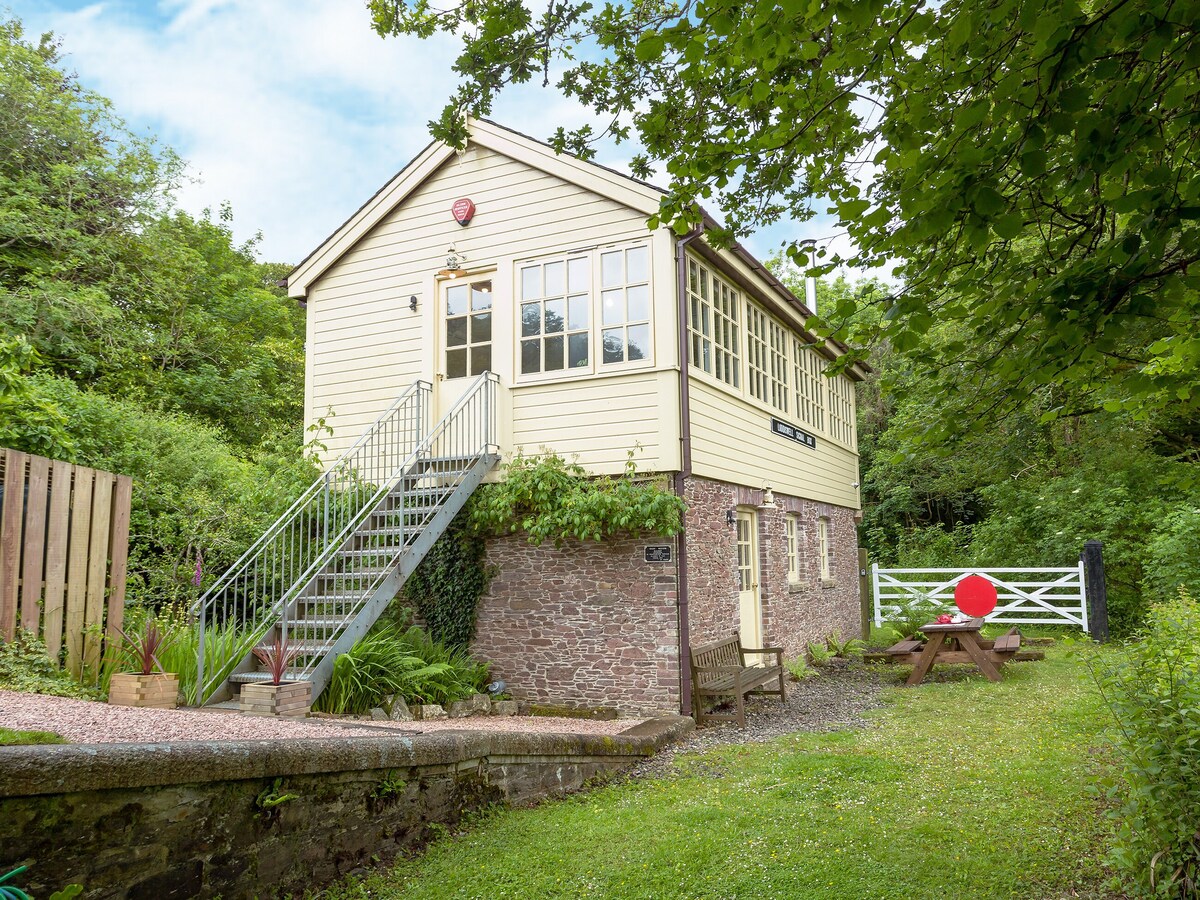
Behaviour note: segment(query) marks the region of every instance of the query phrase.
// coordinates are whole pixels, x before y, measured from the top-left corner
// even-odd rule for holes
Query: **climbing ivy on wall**
[[[405,584],[404,595],[423,619],[431,636],[436,640],[452,648],[466,648],[474,635],[478,603],[488,587],[491,574],[485,562],[485,544],[470,523],[470,512],[465,510],[456,516],[447,530],[436,542]]]
[[[568,539],[598,540],[617,535],[674,535],[680,531],[684,501],[656,480],[640,477],[631,451],[622,476],[589,477],[582,467],[550,451],[535,457],[518,452],[506,468],[505,480],[482,487],[473,500],[470,510],[471,524],[482,534],[504,534],[526,532],[531,543],[539,545],[549,539],[558,546]]]
[[[685,502],[659,482],[638,475],[631,450],[623,476],[589,477],[582,467],[551,452],[535,457],[518,452],[507,466],[504,481],[482,486],[431,549],[404,587],[404,597],[419,613],[434,638],[451,647],[467,647],[474,635],[478,603],[488,588],[492,573],[486,564],[486,537],[524,532],[535,546],[552,539],[557,547],[567,540],[598,540],[617,535],[677,535]]]

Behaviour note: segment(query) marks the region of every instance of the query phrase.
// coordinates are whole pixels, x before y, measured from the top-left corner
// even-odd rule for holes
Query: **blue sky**
[[[50,29],[60,38],[67,63],[87,86],[109,97],[134,131],[155,135],[189,162],[189,181],[179,190],[180,205],[192,212],[232,203],[235,235],[241,240],[261,231],[260,257],[269,261],[298,262],[428,143],[427,122],[436,116],[455,85],[450,65],[457,48],[443,35],[427,41],[379,38],[371,28],[365,3],[348,0],[107,0],[89,3],[60,0],[6,0],[10,10],[23,21],[30,36]],[[543,140],[561,124],[571,128],[591,120],[587,110],[539,83],[508,90],[497,104],[490,118]],[[824,237],[832,230],[827,218],[800,225],[782,223],[745,241],[761,259],[787,238]],[[623,171],[634,149],[628,144],[600,148],[598,161]]]

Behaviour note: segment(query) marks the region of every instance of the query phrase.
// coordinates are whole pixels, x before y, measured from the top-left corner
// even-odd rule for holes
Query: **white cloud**
[[[450,65],[459,47],[445,35],[423,42],[412,39],[380,39],[372,29],[365,4],[334,0],[108,0],[68,11],[65,0],[10,0],[32,33],[49,28],[61,38],[67,61],[87,86],[107,96],[135,130],[156,135],[188,161],[192,179],[179,190],[180,206],[195,213],[228,201],[233,205],[235,235],[242,240],[262,231],[261,257],[270,260],[297,263],[428,143],[427,122],[438,115],[455,84]],[[491,118],[536,138],[547,139],[560,125],[574,128],[594,120],[589,111],[538,79],[507,91],[498,100]],[[803,224],[781,223],[744,242],[762,258],[786,239],[829,234],[828,220]],[[638,146],[602,144],[597,161],[628,172],[628,159]]]
[[[194,212],[231,201],[239,239],[263,231],[262,257],[297,262],[428,142],[426,127],[454,86],[446,60],[451,48],[445,39],[422,43],[381,39],[372,31],[366,9],[360,4],[308,0],[164,0],[153,15],[123,2],[95,4],[74,12],[45,11],[31,27],[49,27],[61,37],[68,63],[88,86],[109,97],[133,128],[157,135],[186,159],[195,181],[180,189],[180,205]]]

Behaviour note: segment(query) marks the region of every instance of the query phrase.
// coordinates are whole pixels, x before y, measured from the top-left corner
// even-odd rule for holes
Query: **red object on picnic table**
[[[956,586],[954,596],[956,604],[961,611],[970,617],[984,617],[994,610],[997,604],[998,595],[995,585],[987,579],[978,575],[970,575],[959,582]]]
[[[946,614],[942,614],[937,616],[935,620],[936,624],[951,624],[952,620],[952,616]]]

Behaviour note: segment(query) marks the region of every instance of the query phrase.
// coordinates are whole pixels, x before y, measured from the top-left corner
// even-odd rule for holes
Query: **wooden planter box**
[[[111,676],[108,703],[115,705],[146,708],[169,709],[176,709],[178,700],[178,677],[174,674],[153,674],[149,675],[120,673]]]
[[[305,682],[287,682],[277,685],[266,683],[252,683],[243,685],[240,694],[239,708],[242,713],[250,715],[269,716],[304,717],[308,714],[311,704],[311,683]]]

